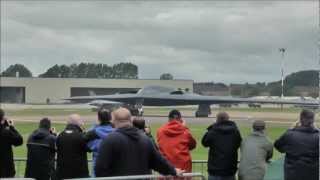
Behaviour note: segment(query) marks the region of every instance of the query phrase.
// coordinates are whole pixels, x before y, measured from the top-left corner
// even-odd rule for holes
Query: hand
[[[175,168],[177,176],[182,176],[183,174],[184,172],[185,174],[185,170],[179,169],[180,168]]]
[[[13,127],[14,126],[14,122],[11,120],[7,120],[9,126]]]
[[[291,125],[291,129],[298,127],[301,125],[299,120],[298,120]]]
[[[52,127],[50,130],[51,135],[52,134],[56,134],[56,131],[55,127]]]
[[[182,123],[182,125],[185,126],[187,126],[186,122],[183,118]]]
[[[150,127],[145,127],[145,129],[144,129],[146,134],[151,134],[151,131]]]

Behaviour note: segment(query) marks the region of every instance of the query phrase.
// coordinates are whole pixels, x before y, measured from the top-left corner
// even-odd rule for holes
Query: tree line
[[[111,66],[105,64],[97,63],[99,64],[91,63],[85,63],[66,65],[59,65],[57,64],[51,67],[37,77],[48,78],[93,78],[116,79],[138,79],[138,66],[132,63],[121,63],[115,64]],[[33,77],[32,72],[25,66],[21,64],[15,64],[10,66],[4,71],[0,75],[4,77]],[[172,74],[168,73],[164,73],[160,75],[160,80],[173,80],[174,78]]]
[[[118,79],[138,79],[138,68],[135,64],[129,63],[119,63],[112,66],[105,64],[97,63],[99,64],[91,63],[79,63],[81,64],[61,65],[57,64],[51,67],[45,72],[39,75],[39,77],[48,78],[97,78]],[[1,72],[1,76],[8,77],[16,77],[19,71],[18,77],[32,77],[31,71],[23,65],[19,64],[9,66],[5,71]]]

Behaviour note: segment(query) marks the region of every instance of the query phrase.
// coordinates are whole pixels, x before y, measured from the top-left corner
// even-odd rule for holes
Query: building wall
[[[141,79],[137,80],[125,79],[93,79],[71,78],[15,78],[1,77],[0,83],[0,87],[25,87],[25,103],[46,103],[46,99],[49,98],[51,103],[57,103],[62,102],[62,99],[70,97],[71,87],[104,88],[142,88],[148,85],[157,85],[171,87],[176,89],[181,88],[183,89],[188,88],[192,93],[193,89],[193,80],[163,80]]]

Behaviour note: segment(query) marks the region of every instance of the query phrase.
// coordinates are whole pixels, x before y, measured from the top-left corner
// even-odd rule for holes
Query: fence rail
[[[192,163],[192,168],[193,172],[196,172],[201,174],[205,176],[207,176],[207,161],[205,160],[193,160]],[[25,168],[27,159],[25,158],[16,158],[14,159],[16,172],[16,177],[24,177]],[[89,170],[92,170],[92,161],[91,158],[88,162]]]
[[[160,179],[163,180],[172,180],[177,179],[176,177],[169,176],[155,175],[137,175],[133,176],[121,176],[111,177],[93,178],[87,178],[71,179],[74,180],[140,180],[138,179],[143,180],[149,179],[148,180]],[[185,173],[181,176],[179,176],[178,179],[188,179],[189,180],[190,178],[194,180],[194,179],[205,180],[205,176],[204,176],[200,173]]]

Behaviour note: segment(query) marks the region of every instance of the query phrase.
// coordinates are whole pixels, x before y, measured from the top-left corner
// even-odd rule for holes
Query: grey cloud
[[[131,2],[97,1],[62,2],[58,1],[38,2],[6,1],[1,8],[1,59],[2,69],[13,63],[19,63],[26,64],[36,74],[42,73],[45,69],[54,64],[75,63],[83,61],[113,64],[122,61],[128,61],[138,64],[141,78],[158,78],[162,72],[169,72],[182,79],[193,79],[199,81],[248,82],[279,80],[280,76],[280,55],[278,51],[278,47],[286,47],[286,73],[304,69],[312,69],[317,63],[317,7],[316,2],[280,2],[272,1],[256,2],[252,1],[244,2],[203,1],[199,2],[187,1],[183,2],[175,1],[155,2],[135,1]]]

